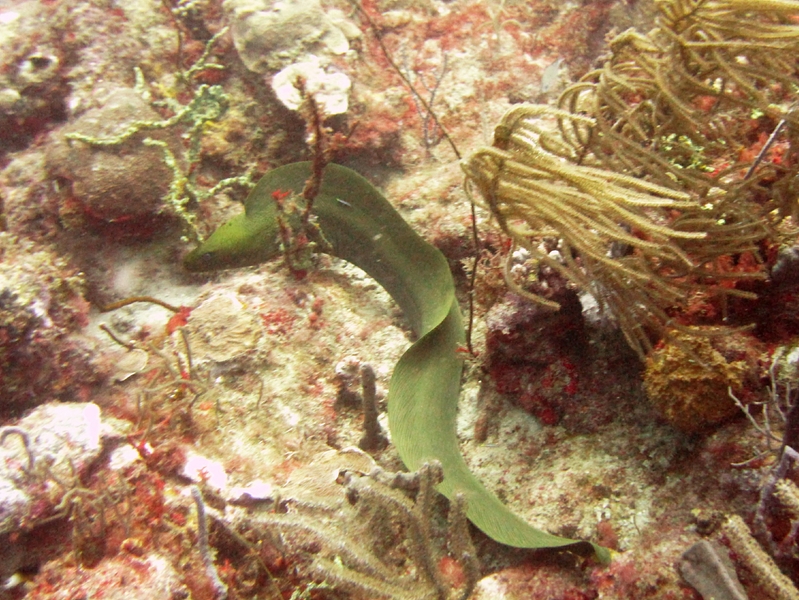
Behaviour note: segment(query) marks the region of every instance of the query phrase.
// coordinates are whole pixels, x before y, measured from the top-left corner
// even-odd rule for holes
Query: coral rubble
[[[335,0],[271,2],[264,0],[19,0],[0,4],[0,570],[3,600],[115,597],[355,600],[410,598],[505,600],[684,600],[710,594],[741,598],[794,598],[799,580],[799,408],[796,150],[797,8],[793,0]],[[434,494],[435,464],[406,474],[387,433],[386,392],[393,368],[412,341],[403,314],[368,275],[336,259],[307,252],[300,277],[279,262],[207,275],[185,273],[179,263],[194,243],[237,214],[252,182],[277,166],[308,159],[315,139],[326,139],[332,159],[362,174],[448,262],[462,309],[474,299],[472,346],[456,350],[466,361],[456,430],[469,468],[512,510],[542,530],[614,549],[607,567],[575,552],[510,552],[463,522],[464,505]],[[313,94],[322,115],[312,129],[293,108]],[[448,140],[461,152],[477,208],[471,215],[462,169]]]

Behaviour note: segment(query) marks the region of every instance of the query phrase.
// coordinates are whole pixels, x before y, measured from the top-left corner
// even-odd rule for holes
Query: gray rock
[[[290,0],[274,4],[261,0],[225,0],[224,7],[230,20],[233,39],[240,58],[249,70],[260,73],[277,71],[309,54],[345,54],[349,48],[348,38],[358,33],[356,29],[325,13],[318,0]]]

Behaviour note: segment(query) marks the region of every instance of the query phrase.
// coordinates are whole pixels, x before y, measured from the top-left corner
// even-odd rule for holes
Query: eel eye
[[[208,267],[212,265],[214,261],[214,252],[203,252],[198,258],[198,264],[203,267]]]
[[[194,254],[192,253],[188,255],[184,263],[189,271],[196,272],[210,270],[214,268],[215,262],[214,260],[215,256],[213,252],[204,252],[200,254]]]

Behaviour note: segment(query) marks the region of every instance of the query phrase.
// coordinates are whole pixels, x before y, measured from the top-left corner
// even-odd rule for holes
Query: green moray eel
[[[399,359],[389,384],[388,414],[391,437],[407,469],[417,470],[426,462],[437,460],[443,465],[444,478],[438,490],[451,500],[457,492],[466,495],[468,518],[487,535],[500,543],[521,548],[553,548],[582,543],[542,532],[515,515],[471,473],[459,449],[456,431],[456,417],[463,363],[459,349],[464,343],[464,331],[451,275],[445,256],[415,233],[389,203],[367,180],[346,167],[329,164],[324,171],[321,188],[312,208],[320,230],[330,245],[331,253],[363,269],[387,290],[404,312],[418,340]],[[268,260],[280,252],[277,209],[273,193],[291,191],[300,194],[310,174],[311,164],[303,161],[275,169],[266,174],[248,196],[244,213],[224,224],[184,259],[189,272],[249,266]],[[605,563],[610,557],[608,549],[592,544],[597,557]]]

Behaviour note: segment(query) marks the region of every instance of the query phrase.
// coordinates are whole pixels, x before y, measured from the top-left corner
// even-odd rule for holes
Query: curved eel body
[[[534,528],[512,512],[471,473],[460,452],[456,432],[456,417],[463,363],[457,350],[464,342],[464,332],[451,274],[445,258],[439,251],[416,234],[388,202],[369,182],[353,171],[332,163],[325,168],[320,191],[315,200],[313,211],[323,235],[332,247],[333,254],[363,269],[387,290],[404,312],[418,340],[398,360],[389,384],[388,415],[392,440],[407,468],[416,471],[426,462],[437,460],[443,465],[444,479],[437,489],[449,499],[462,492],[467,500],[467,516],[479,529],[500,543],[521,548],[555,548],[581,543],[575,540],[555,536]],[[310,173],[310,162],[285,165],[267,173],[250,193],[243,213],[220,227],[205,242],[186,257],[184,264],[190,272],[247,266],[268,260],[280,252],[275,192],[292,191],[300,195]],[[609,550],[592,543],[596,556],[605,563],[609,560]]]

